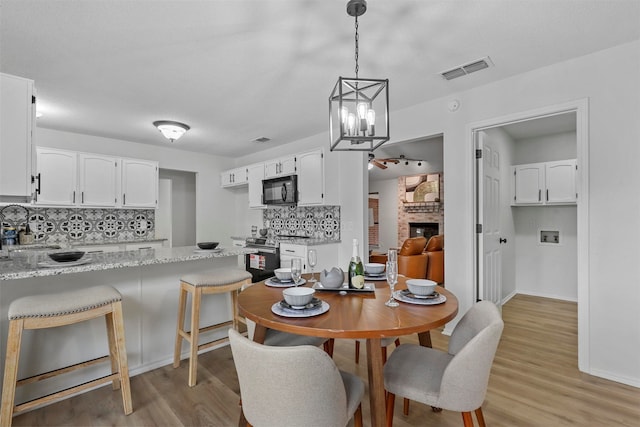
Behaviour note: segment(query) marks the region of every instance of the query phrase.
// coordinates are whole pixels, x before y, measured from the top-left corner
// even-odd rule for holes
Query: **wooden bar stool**
[[[186,275],[181,278],[179,303],[173,366],[176,368],[180,366],[180,360],[183,337],[189,344],[189,373],[188,384],[191,388],[196,385],[197,371],[197,361],[198,351],[221,343],[228,342],[228,336],[198,345],[199,333],[222,329],[227,329],[231,326],[238,331],[238,322],[247,323],[238,313],[237,304],[237,295],[243,286],[251,284],[251,274],[246,271],[234,268],[220,268],[206,272]],[[232,320],[200,328],[200,311],[202,294],[220,294],[231,293]],[[187,299],[187,294],[191,294],[191,320],[189,333],[184,328]]]
[[[44,403],[51,402],[110,381],[114,390],[121,389],[124,411],[127,415],[133,412],[132,406],[130,384],[126,350],[122,309],[122,295],[111,286],[98,286],[64,293],[23,297],[11,302],[8,312],[9,323],[0,419],[0,426],[11,426],[13,414],[31,409]],[[105,315],[109,350],[109,355],[19,380],[17,380],[18,367],[23,331],[69,325],[96,318]],[[111,374],[19,405],[14,405],[16,387],[43,380],[102,362],[111,361]]]

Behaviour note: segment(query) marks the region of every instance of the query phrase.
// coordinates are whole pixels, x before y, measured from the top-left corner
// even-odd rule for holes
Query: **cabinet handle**
[[[84,193],[82,190],[81,195],[81,203],[84,203]]]
[[[76,201],[76,193],[77,192],[73,191],[73,199],[72,203],[75,203]]]
[[[126,205],[126,194],[123,194],[123,205]]]
[[[39,195],[41,191],[41,173],[38,173],[36,179],[37,179],[37,183],[36,194]]]
[[[285,252],[294,253],[295,253],[295,250],[285,249]]]
[[[538,201],[541,201],[541,191],[539,188],[538,197]]]
[[[546,193],[546,200],[548,203],[549,199],[549,191],[547,188]]]

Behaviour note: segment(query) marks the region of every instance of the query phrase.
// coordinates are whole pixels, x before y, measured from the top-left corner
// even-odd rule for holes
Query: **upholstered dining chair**
[[[240,388],[243,412],[248,424],[255,427],[266,426],[300,425],[311,426],[345,426],[353,416],[354,426],[362,427],[361,403],[365,388],[364,383],[358,376],[338,370],[334,362],[325,352],[314,346],[275,347],[262,345],[249,340],[231,328],[229,335],[232,353],[237,372]]]
[[[488,301],[480,301],[467,312],[456,326],[450,338],[447,352],[411,344],[404,344],[394,350],[384,367],[384,382],[387,392],[387,427],[393,424],[393,413],[396,394],[437,408],[461,412],[465,427],[474,426],[471,412],[475,411],[479,426],[485,426],[481,407],[485,398],[491,367],[504,325],[499,311],[495,305]]]

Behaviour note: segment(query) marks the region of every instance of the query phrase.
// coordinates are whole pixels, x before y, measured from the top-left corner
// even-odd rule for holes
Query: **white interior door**
[[[484,132],[476,132],[476,146],[482,154],[482,158],[478,162],[478,213],[478,219],[482,227],[482,233],[478,233],[478,253],[482,254],[478,264],[478,299],[491,301],[499,306],[501,302],[502,286],[502,252],[501,245],[504,241],[501,235],[501,226],[500,209],[501,205],[500,152],[488,141]]]

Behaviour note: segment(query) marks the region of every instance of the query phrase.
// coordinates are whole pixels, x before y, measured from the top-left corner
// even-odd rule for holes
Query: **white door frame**
[[[472,180],[474,215],[471,229],[475,232],[477,220],[477,189],[476,185],[477,175],[475,156],[475,132],[514,123],[572,112],[576,112],[577,176],[578,201],[577,206],[577,270],[578,287],[577,291],[578,301],[578,367],[580,371],[590,373],[590,362],[589,345],[590,341],[589,304],[590,300],[589,291],[589,208],[589,136],[588,132],[589,106],[588,97],[555,105],[547,106],[532,110],[489,119],[468,124],[466,132],[472,171]],[[474,234],[471,258],[474,262],[473,269],[473,277],[477,279],[478,271],[477,261],[478,247],[476,236]],[[477,284],[474,288],[474,302],[477,298]]]

